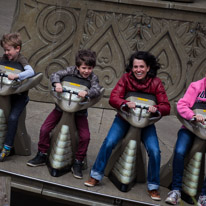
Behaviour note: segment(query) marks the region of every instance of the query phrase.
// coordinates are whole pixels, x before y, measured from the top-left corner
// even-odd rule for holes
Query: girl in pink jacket
[[[174,158],[173,163],[173,177],[171,189],[172,189],[168,194],[168,196],[165,201],[167,203],[175,205],[176,204],[181,200],[181,194],[182,182],[184,167],[184,159],[187,153],[191,148],[196,135],[184,127],[183,127],[179,130],[178,135],[177,142],[176,142]],[[189,86],[183,98],[182,98],[178,101],[177,108],[178,113],[184,118],[188,120],[191,120],[195,118],[195,120],[204,124],[204,118],[202,115],[198,114],[197,115],[193,112],[192,108],[194,104],[198,102],[205,103],[205,110],[206,108],[206,75],[205,78],[195,82],[192,82]],[[206,180],[205,178],[201,194],[198,201],[198,206],[206,206]]]

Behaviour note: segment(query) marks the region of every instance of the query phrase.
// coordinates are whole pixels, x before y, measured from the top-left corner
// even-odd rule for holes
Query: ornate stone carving
[[[177,11],[177,18],[174,14],[175,10],[167,10],[168,14],[162,18],[163,9],[156,7],[145,7],[143,2],[140,7],[137,2],[132,8],[124,4],[111,2],[92,1],[56,0],[49,1],[45,0],[19,0],[16,12],[16,17],[12,29],[21,33],[24,42],[23,49],[23,53],[28,57],[30,64],[34,67],[35,71],[44,73],[44,78],[39,86],[30,93],[33,100],[47,101],[51,101],[49,93],[49,75],[54,72],[60,69],[64,69],[67,65],[73,65],[75,53],[80,49],[87,48],[94,50],[97,54],[97,65],[94,71],[99,77],[100,82],[105,89],[105,94],[103,99],[98,105],[101,107],[108,107],[108,99],[111,91],[121,76],[124,72],[127,60],[131,53],[137,50],[145,50],[149,51],[158,57],[162,66],[158,73],[158,75],[164,83],[169,99],[172,104],[182,96],[190,82],[202,78],[205,73],[204,64],[206,60],[205,54],[206,42],[206,25],[203,20],[203,14],[195,14],[195,18],[184,19],[184,15],[179,15],[182,11]],[[199,21],[195,20],[199,16]]]

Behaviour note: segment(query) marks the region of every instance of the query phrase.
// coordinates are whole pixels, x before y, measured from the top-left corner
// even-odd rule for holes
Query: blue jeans
[[[191,132],[188,130],[184,128],[181,128],[178,133],[178,138],[176,143],[174,156],[173,163],[173,175],[172,186],[172,190],[178,190],[180,191],[182,187],[182,181],[184,169],[184,160],[187,153],[188,153],[192,146],[194,141],[195,135]]]
[[[8,119],[8,126],[7,133],[6,135],[4,144],[10,147],[12,147],[14,143],[14,139],[16,134],[18,123],[19,116],[20,116],[26,105],[29,101],[28,93],[26,92],[19,94],[15,94],[11,95],[11,108],[10,113]]]
[[[129,123],[118,116],[116,116],[107,136],[104,141],[101,147],[95,162],[92,168],[90,176],[97,180],[102,180],[102,179],[104,175],[104,171],[107,164],[109,158],[113,150],[120,140],[124,138],[130,126],[130,124]],[[148,184],[148,188],[149,190],[158,189],[159,187],[159,183],[160,161],[160,152],[158,138],[156,133],[156,129],[154,125],[150,125],[142,129],[141,135],[141,139],[144,144],[147,151],[149,157],[148,168],[148,174],[147,178]]]
[[[201,195],[204,195],[205,197],[206,193],[206,176],[203,183],[202,192],[201,190]]]

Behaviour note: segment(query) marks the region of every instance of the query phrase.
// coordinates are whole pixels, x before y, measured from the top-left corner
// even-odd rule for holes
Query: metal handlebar
[[[132,115],[128,112],[124,110],[124,107],[128,109],[129,108],[127,104],[123,104],[120,108],[120,109],[125,115],[129,116]],[[144,109],[148,110],[150,108],[147,106],[136,105],[135,108],[140,108],[142,112],[142,109]]]
[[[62,92],[69,93],[70,93],[70,95],[68,105],[72,104],[71,103],[71,98],[72,94],[74,94],[78,96],[78,92],[70,90],[70,89],[63,88]],[[84,98],[87,100],[83,102],[79,102],[80,106],[81,105],[87,104],[90,100],[89,96],[87,94]],[[54,91],[56,91],[55,87],[51,89]],[[56,96],[56,99],[57,97],[60,101],[62,99]]]
[[[149,106],[145,106],[137,105],[134,107],[137,108],[149,110]],[[127,105],[127,104],[126,103],[126,105]]]
[[[8,79],[8,75],[6,74],[5,73],[5,72],[0,71],[0,77],[7,77]]]
[[[0,70],[0,89],[2,89],[3,83],[3,77],[9,78],[8,77],[7,73],[6,75],[5,72],[5,71]],[[20,86],[21,85],[21,81],[19,79],[16,79],[12,80],[12,86],[10,87],[15,88],[16,88]]]
[[[196,121],[197,120],[196,117],[194,117],[189,121]],[[203,120],[206,121],[206,118]]]
[[[195,121],[197,120],[196,117],[194,117],[190,120],[189,120],[193,126],[193,127],[198,128],[199,126],[205,128],[205,124],[204,124],[201,122]],[[206,119],[204,119],[204,123],[206,120]]]
[[[149,106],[145,106],[137,105],[134,107],[137,108],[141,109],[140,112],[139,118],[140,117],[141,119],[142,110],[144,109],[148,111],[149,110]],[[124,110],[124,107],[129,108],[127,104],[123,104],[120,108],[120,109],[125,115],[129,116],[132,114]],[[157,116],[151,117],[148,119],[151,121],[155,120],[160,119],[161,115],[161,113],[157,110],[155,114],[157,114]]]
[[[72,91],[73,90],[68,90],[65,88],[63,88],[63,92],[66,92],[77,95],[78,97],[78,92]],[[89,96],[87,95],[83,98],[88,99],[89,99]]]

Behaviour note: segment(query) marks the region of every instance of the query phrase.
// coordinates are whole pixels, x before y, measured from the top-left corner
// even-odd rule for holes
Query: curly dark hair
[[[77,67],[81,66],[84,62],[86,64],[84,65],[95,67],[96,65],[96,53],[94,51],[88,50],[79,50],[76,55],[75,62]]]
[[[130,72],[131,71],[133,67],[133,63],[134,59],[144,60],[143,61],[147,64],[145,65],[150,66],[150,69],[148,73],[147,72],[147,76],[151,77],[155,77],[157,74],[157,70],[160,69],[160,63],[159,65],[158,61],[155,56],[149,53],[150,52],[142,51],[135,51],[137,52],[133,53],[129,59],[129,62],[127,66],[126,67],[126,72]]]

